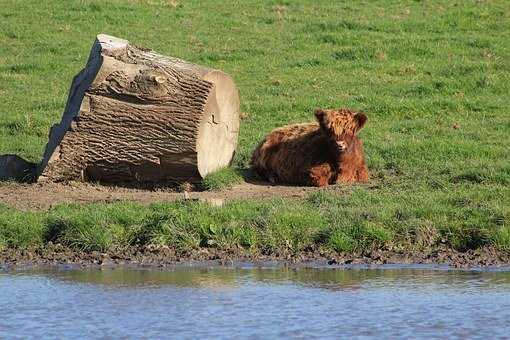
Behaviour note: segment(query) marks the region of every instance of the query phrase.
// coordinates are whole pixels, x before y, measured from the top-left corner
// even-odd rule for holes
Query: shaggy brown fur
[[[261,142],[252,155],[251,163],[255,171],[261,176],[274,183],[280,182],[284,183],[319,186],[337,183],[338,181],[347,182],[368,181],[368,171],[365,165],[362,142],[356,135],[366,122],[367,118],[365,114],[351,111],[347,109],[327,110],[317,109],[314,113],[318,122],[290,125],[275,129]]]

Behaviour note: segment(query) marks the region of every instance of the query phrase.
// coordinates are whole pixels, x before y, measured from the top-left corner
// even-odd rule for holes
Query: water
[[[171,271],[121,269],[59,270],[0,272],[0,339],[19,338],[217,338],[248,338],[257,339],[280,338],[489,338],[510,338],[510,272],[459,271],[420,269],[359,269],[345,270],[317,269],[240,269],[216,268],[212,269],[178,269]]]

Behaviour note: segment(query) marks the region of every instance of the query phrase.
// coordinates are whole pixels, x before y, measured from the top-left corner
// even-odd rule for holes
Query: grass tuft
[[[216,191],[228,189],[234,185],[242,182],[243,178],[240,173],[238,169],[231,167],[225,168],[210,174],[203,178],[201,184],[203,189],[211,191]]]
[[[29,213],[16,211],[0,206],[0,248],[15,247],[27,248],[28,247],[40,246],[44,244],[43,235],[44,228],[43,215],[36,213]]]

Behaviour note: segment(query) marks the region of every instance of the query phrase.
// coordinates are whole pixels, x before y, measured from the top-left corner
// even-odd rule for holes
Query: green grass
[[[95,205],[82,208],[64,207],[44,213],[23,213],[5,209],[0,212],[0,247],[47,243],[47,234],[62,242],[83,249],[107,248],[123,242],[155,242],[181,247],[254,247],[262,251],[295,252],[316,244],[339,251],[353,251],[364,247],[405,246],[426,246],[443,242],[459,249],[474,249],[489,243],[510,251],[510,24],[510,8],[507,1],[319,1],[174,1],[147,0],[143,1],[32,1],[2,0],[0,16],[0,153],[14,153],[33,161],[39,160],[51,125],[60,119],[72,78],[84,65],[96,33],[108,33],[167,54],[231,73],[241,93],[241,111],[249,113],[241,125],[239,146],[232,168],[211,176],[203,184],[208,189],[224,188],[240,180],[239,172],[246,170],[252,149],[268,131],[284,124],[310,120],[313,107],[349,107],[364,110],[370,118],[362,134],[373,185],[348,187],[346,195],[316,194],[306,202],[237,202],[222,208],[179,204],[149,207]],[[197,212],[197,218],[185,216]]]
[[[398,251],[423,250],[442,245],[462,251],[493,245],[503,251],[510,250],[510,232],[506,222],[509,216],[508,201],[502,196],[503,192],[485,191],[482,195],[495,195],[502,203],[492,206],[475,204],[473,200],[459,200],[456,195],[432,195],[428,201],[439,201],[436,205],[424,200],[420,192],[406,196],[396,196],[387,188],[374,189],[378,195],[368,194],[364,189],[355,189],[351,195],[340,195],[326,191],[319,191],[308,196],[306,200],[273,199],[264,201],[252,200],[240,200],[228,201],[222,208],[191,201],[181,201],[144,206],[129,202],[109,204],[61,205],[44,212],[21,213],[7,208],[0,210],[0,247],[41,247],[49,242],[62,244],[73,249],[84,251],[107,251],[129,246],[146,246],[150,245],[167,246],[182,252],[195,250],[204,247],[227,251],[241,249],[255,253],[282,256],[295,256],[307,251],[334,251],[346,253],[357,253],[374,249],[382,249]]]
[[[242,183],[243,181],[242,172],[238,169],[228,167],[208,175],[202,179],[201,184],[202,188],[206,190],[210,190],[215,191],[230,188],[232,185]]]

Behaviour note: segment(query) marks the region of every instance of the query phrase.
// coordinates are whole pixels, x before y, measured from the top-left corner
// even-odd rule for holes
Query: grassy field
[[[142,207],[128,203],[57,207],[47,212],[23,213],[6,208],[0,209],[0,247],[40,245],[55,240],[79,249],[104,249],[121,244],[166,244],[176,247],[239,247],[274,252],[298,252],[313,246],[348,252],[370,247],[419,247],[443,244],[462,250],[491,245],[510,252],[510,7],[507,1],[351,1],[156,1],[64,1],[0,0],[0,153],[15,153],[36,162],[40,159],[50,126],[60,119],[72,78],[83,66],[96,33],[119,36],[158,52],[227,71],[235,80],[241,93],[241,110],[247,114],[241,125],[240,142],[233,168],[207,180],[206,187],[215,189],[240,178],[237,172],[246,168],[252,150],[263,135],[279,125],[310,120],[313,107],[349,107],[364,110],[370,119],[361,134],[372,179],[370,186],[351,186],[343,196],[321,192],[304,201],[235,201],[221,208],[179,202]]]

